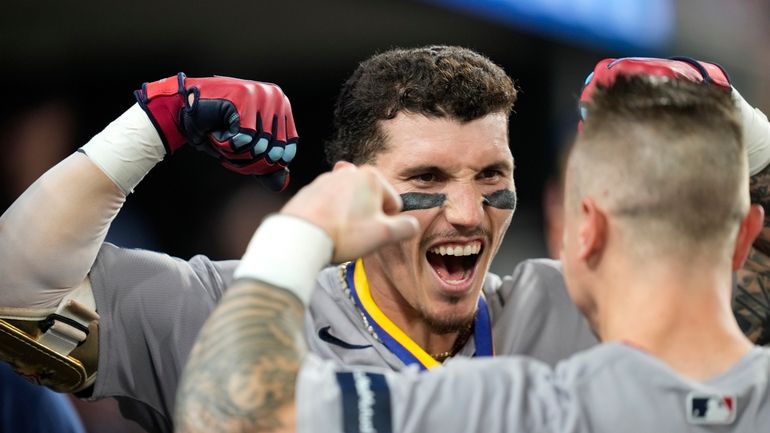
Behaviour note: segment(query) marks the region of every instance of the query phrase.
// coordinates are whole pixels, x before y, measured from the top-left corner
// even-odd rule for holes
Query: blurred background
[[[238,258],[262,215],[278,209],[289,195],[329,168],[324,162],[322,146],[330,134],[332,107],[339,87],[360,61],[388,48],[450,43],[472,48],[490,57],[513,77],[520,92],[510,126],[511,149],[515,157],[519,207],[493,271],[507,273],[519,259],[556,254],[560,215],[560,158],[576,127],[576,102],[584,79],[596,62],[604,57],[685,55],[722,64],[747,100],[766,112],[770,107],[770,3],[760,0],[388,0],[284,0],[279,2],[226,0],[203,2],[152,1],[112,2],[84,0],[77,2],[11,2],[0,16],[0,82],[4,83],[0,108],[0,204],[2,211],[41,173],[81,145],[134,102],[132,92],[143,83],[184,72],[191,76],[226,75],[278,83],[290,98],[301,138],[298,155],[291,167],[293,180],[289,191],[279,195],[263,191],[254,180],[227,172],[207,157],[186,148],[160,164],[134,192],[115,223],[108,239],[122,246],[156,249],[185,259],[199,252],[216,259]],[[115,411],[108,401],[95,410],[80,402],[88,431],[135,432],[135,425],[115,423]]]

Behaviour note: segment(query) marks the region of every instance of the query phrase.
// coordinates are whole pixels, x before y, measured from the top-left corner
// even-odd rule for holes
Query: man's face
[[[407,212],[419,220],[421,229],[419,235],[407,241],[382,248],[366,259],[367,271],[371,288],[386,311],[395,309],[409,319],[425,320],[434,332],[443,333],[460,329],[473,319],[479,295],[486,272],[510,222],[513,211],[485,205],[483,196],[502,190],[514,190],[513,175],[513,159],[508,146],[507,116],[501,113],[491,114],[467,123],[443,118],[430,118],[420,115],[399,113],[396,118],[381,122],[380,127],[386,138],[386,150],[378,153],[373,163],[401,194],[410,192],[444,194],[447,199],[439,206]]]

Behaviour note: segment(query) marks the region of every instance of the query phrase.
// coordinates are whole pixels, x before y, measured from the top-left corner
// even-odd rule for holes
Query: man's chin
[[[435,314],[423,314],[423,318],[430,329],[433,333],[441,335],[460,331],[465,329],[472,324],[475,317],[475,309],[473,313],[460,315],[451,313],[441,315]]]

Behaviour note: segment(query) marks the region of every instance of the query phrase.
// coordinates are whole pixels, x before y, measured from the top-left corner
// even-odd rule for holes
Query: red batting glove
[[[630,57],[614,59],[610,58],[602,60],[597,64],[593,72],[586,78],[580,98],[580,122],[577,129],[582,130],[582,122],[584,118],[585,110],[584,105],[589,102],[597,86],[608,87],[613,84],[618,76],[632,76],[636,75],[657,76],[663,76],[676,79],[686,79],[698,83],[702,83],[721,87],[728,91],[732,90],[729,78],[723,68],[717,64],[699,61],[685,57],[673,57],[669,59]]]
[[[258,175],[267,186],[275,190],[282,190],[287,186],[289,179],[288,165],[295,156],[298,138],[289,100],[277,85],[226,77],[187,78],[182,72],[176,76],[145,84],[134,93],[138,102],[148,115],[160,135],[168,154],[172,154],[186,143],[218,159],[223,166],[238,173]],[[192,104],[187,99],[193,94]]]

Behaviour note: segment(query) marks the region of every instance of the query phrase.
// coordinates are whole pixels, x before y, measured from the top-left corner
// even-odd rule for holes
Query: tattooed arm
[[[210,432],[217,431],[240,432],[293,432],[295,380],[305,349],[301,333],[303,318],[303,305],[293,293],[248,280],[239,280],[225,295],[220,306],[208,320],[202,331],[192,352],[179,392],[176,418],[178,432]]]
[[[733,299],[733,309],[739,324],[747,336],[758,345],[766,345],[770,343],[770,165],[750,178],[750,188],[751,202],[762,206],[765,210],[764,228],[756,240],[744,266],[737,274],[737,291]]]
[[[365,255],[383,244],[402,240],[414,235],[419,227],[413,217],[399,214],[402,202],[394,189],[373,169],[338,165],[332,173],[323,175],[297,193],[281,211],[281,215],[267,218],[255,234],[235,274],[237,280],[204,326],[192,351],[178,393],[175,419],[178,432],[290,432],[295,430],[295,383],[305,349],[301,333],[303,322],[303,303],[311,297],[307,287],[312,287],[317,273],[331,259],[338,263]]]

